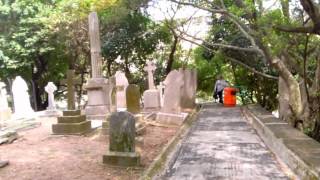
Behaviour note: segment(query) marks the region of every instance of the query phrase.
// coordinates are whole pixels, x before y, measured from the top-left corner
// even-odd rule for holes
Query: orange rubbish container
[[[231,87],[228,87],[224,88],[224,106],[227,107],[232,107],[236,106],[236,94],[238,90],[235,88]]]

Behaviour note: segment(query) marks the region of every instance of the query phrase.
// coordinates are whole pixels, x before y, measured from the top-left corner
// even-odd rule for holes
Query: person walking
[[[229,86],[228,82],[225,80],[224,79],[222,75],[218,75],[217,78],[217,80],[214,87],[214,99],[218,99],[219,97],[219,102],[222,103],[223,103],[223,91],[225,87]]]

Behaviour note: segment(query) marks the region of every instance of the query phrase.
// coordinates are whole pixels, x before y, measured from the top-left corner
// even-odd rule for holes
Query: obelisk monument
[[[91,12],[88,17],[89,23],[89,33],[91,52],[91,58],[92,78],[88,80],[88,81],[85,87],[87,91],[88,98],[88,102],[85,111],[88,119],[93,120],[104,120],[110,112],[111,97],[109,97],[109,92],[110,90],[108,79],[102,77],[102,65],[101,48],[99,28],[99,23],[98,16],[96,12]]]

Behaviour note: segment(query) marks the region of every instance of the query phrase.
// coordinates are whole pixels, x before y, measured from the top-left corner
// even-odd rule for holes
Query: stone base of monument
[[[110,113],[109,101],[108,97],[109,91],[109,87],[108,80],[103,78],[92,78],[94,79],[89,79],[88,83],[84,86],[87,91],[88,97],[88,103],[85,109],[85,111],[88,120],[104,120],[106,116],[106,115]]]
[[[37,112],[38,116],[41,117],[57,117],[62,116],[62,112],[58,110],[47,110],[45,111]]]
[[[161,106],[160,99],[160,92],[158,90],[154,89],[149,89],[151,90],[146,90],[143,94],[144,105],[144,109],[143,110],[148,112],[152,111],[156,111],[160,110]]]
[[[138,153],[134,152],[116,152],[108,151],[107,154],[103,156],[103,163],[106,164],[116,166],[123,166],[127,167],[134,166],[139,166],[140,164],[140,156]]]
[[[79,110],[69,110],[67,111],[63,111],[63,116],[59,117],[58,118],[58,122],[57,124],[53,124],[52,127],[53,134],[60,135],[81,135],[91,131],[91,123],[90,121],[86,121],[86,117],[85,115],[81,115],[81,111]]]
[[[11,117],[12,113],[10,109],[4,109],[0,110],[0,121],[2,121],[9,120]]]
[[[156,122],[163,124],[175,125],[179,125],[183,124],[183,123],[187,117],[188,115],[188,113],[184,113],[176,114],[167,113],[159,112],[156,117]]]
[[[109,114],[109,108],[108,106],[96,105],[93,106],[93,105],[88,106],[87,104],[85,111],[86,115],[88,120],[105,120],[105,119]]]

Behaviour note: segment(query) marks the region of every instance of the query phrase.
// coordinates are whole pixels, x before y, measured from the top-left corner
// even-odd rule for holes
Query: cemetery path
[[[256,180],[273,179],[289,179],[285,173],[286,169],[280,165],[274,156],[263,143],[254,130],[246,121],[242,115],[240,107],[229,108],[213,105],[207,105],[199,113],[198,118],[176,152],[173,156],[168,166],[160,179],[188,180],[195,179],[200,180],[209,179],[248,180],[252,179]]]

